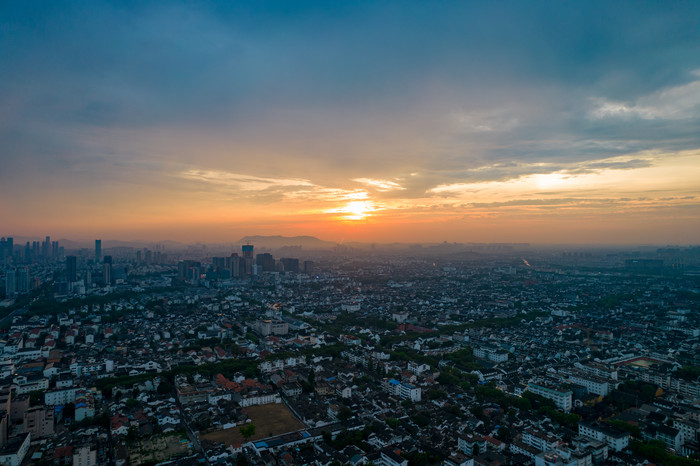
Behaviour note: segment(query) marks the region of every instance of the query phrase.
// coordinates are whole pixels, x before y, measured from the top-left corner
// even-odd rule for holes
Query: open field
[[[299,430],[305,427],[282,402],[281,404],[270,404],[248,407],[243,409],[256,427],[255,434],[247,440],[256,440]],[[227,445],[241,444],[247,441],[240,433],[240,426],[230,428],[206,434],[200,438],[217,442],[221,442]]]
[[[661,365],[665,362],[656,359],[644,357],[639,357],[632,359],[623,363],[624,365],[640,367],[646,369],[655,365]]]
[[[190,450],[187,444],[180,441],[187,438],[181,434],[175,435],[167,435],[155,436],[148,439],[140,440],[129,447],[129,460],[130,464],[138,465],[146,462],[161,461],[168,459],[172,456],[184,453],[188,453]]]

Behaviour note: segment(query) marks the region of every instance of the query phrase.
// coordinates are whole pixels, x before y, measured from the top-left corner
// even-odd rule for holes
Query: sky
[[[311,235],[331,241],[416,242],[481,242],[697,244],[700,237],[700,1],[618,1],[482,1],[251,1],[3,1],[0,5],[0,235],[232,242],[246,235]]]

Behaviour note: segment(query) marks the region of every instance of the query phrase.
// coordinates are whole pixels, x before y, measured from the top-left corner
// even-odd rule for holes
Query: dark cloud
[[[158,184],[157,171],[187,164],[265,176],[276,170],[298,177],[310,170],[318,183],[324,171],[337,183],[360,177],[403,179],[401,197],[417,196],[436,185],[458,181],[505,180],[533,173],[532,163],[548,162],[548,171],[638,168],[649,162],[639,159],[622,162],[595,161],[647,150],[683,150],[700,148],[700,109],[686,110],[685,118],[592,117],[594,98],[634,105],[643,97],[698,80],[700,2],[685,2],[670,6],[657,2],[483,2],[265,2],[6,2],[0,6],[0,161],[5,169],[0,177],[10,189],[25,177],[47,175],[64,179],[68,189],[80,189],[83,182],[71,167],[79,165],[92,174],[103,172],[124,178],[145,159],[157,159],[150,182]],[[177,150],[187,139],[204,149],[185,154]],[[268,155],[264,160],[249,155],[256,148]],[[153,135],[165,129],[172,132],[158,142]],[[113,171],[118,161],[124,170]]]

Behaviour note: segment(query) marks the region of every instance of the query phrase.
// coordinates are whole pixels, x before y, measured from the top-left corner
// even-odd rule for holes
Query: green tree
[[[173,392],[173,386],[169,383],[165,381],[161,381],[157,389],[157,393],[161,395],[165,395],[169,394]]]
[[[510,430],[507,426],[502,426],[498,428],[497,433],[496,435],[498,439],[504,441],[508,441],[510,438]]]
[[[255,434],[255,430],[256,428],[254,424],[251,423],[244,426],[239,429],[241,433],[246,440]]]
[[[352,410],[346,406],[343,406],[339,412],[338,415],[338,419],[342,421],[349,420],[352,415]]]
[[[128,428],[127,439],[131,441],[132,441],[137,439],[139,435],[139,430],[138,426],[134,425],[132,425]]]
[[[389,427],[394,428],[398,427],[399,423],[399,420],[395,418],[387,418],[385,422]]]
[[[42,404],[44,392],[41,390],[36,390],[38,391],[33,391],[29,393],[30,406],[37,406],[41,404]]]

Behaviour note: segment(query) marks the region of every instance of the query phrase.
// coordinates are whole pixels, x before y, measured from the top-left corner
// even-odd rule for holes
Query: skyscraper
[[[261,267],[263,272],[270,272],[275,270],[275,261],[273,257],[270,253],[263,253],[261,254],[257,254],[256,259],[256,264]]]
[[[14,296],[16,292],[16,274],[14,269],[7,269],[5,276],[5,295],[8,297]]]
[[[252,272],[252,267],[254,263],[254,245],[242,245],[242,256],[245,268],[245,274],[249,276]]]
[[[45,259],[49,258],[51,253],[51,243],[50,236],[46,236],[45,241],[41,244],[42,257]]]
[[[95,242],[95,259],[98,261],[102,259],[102,254],[101,241],[100,239],[96,239]]]
[[[295,258],[281,258],[280,261],[283,265],[285,273],[286,272],[291,272],[298,273],[299,271],[299,259]]]
[[[66,274],[67,282],[70,283],[77,281],[77,257],[72,255],[66,257]]]
[[[109,256],[104,256],[103,272],[104,282],[107,285],[111,285],[112,281],[112,256],[107,255]]]
[[[30,291],[30,275],[28,267],[23,267],[16,270],[16,291],[19,293],[26,293]]]
[[[0,263],[8,262],[6,258],[12,258],[13,254],[13,238],[9,236],[6,240],[4,237],[0,239]]]

